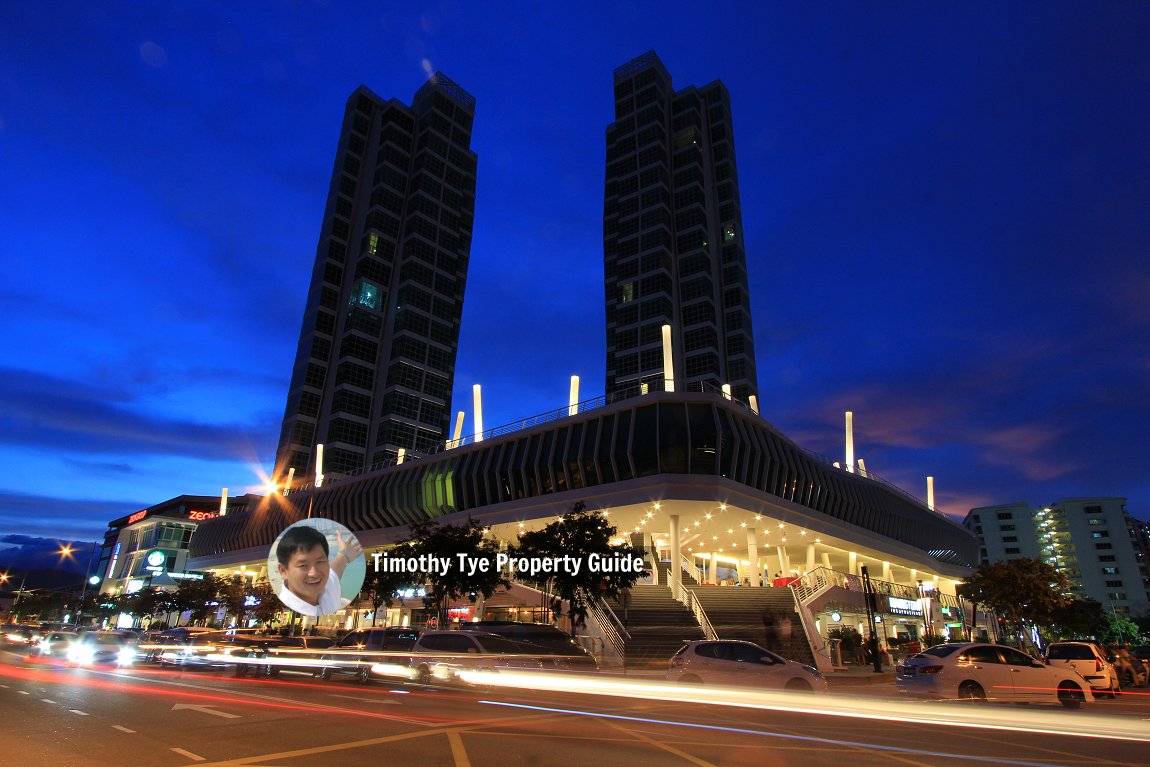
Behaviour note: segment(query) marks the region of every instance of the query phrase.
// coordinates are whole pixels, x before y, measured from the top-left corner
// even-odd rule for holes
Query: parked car
[[[267,657],[269,648],[275,645],[281,637],[211,631],[197,633],[185,642],[161,651],[160,661],[162,665],[172,665],[187,669],[217,670],[233,667],[237,676],[245,676],[252,667]]]
[[[435,681],[451,682],[458,679],[460,672],[475,670],[495,672],[504,669],[543,669],[543,658],[550,657],[536,645],[512,640],[487,632],[438,630],[424,632],[411,647],[409,665],[415,681],[426,685]],[[375,673],[385,673],[382,669]]]
[[[547,656],[542,659],[543,667],[569,670],[598,671],[598,664],[594,657],[587,649],[580,645],[566,632],[552,625],[511,621],[491,621],[465,623],[463,629],[484,631],[516,641],[527,642],[540,648],[540,652]]]
[[[279,637],[277,643],[268,646],[268,652],[263,662],[258,668],[258,673],[268,677],[278,676],[281,671],[304,673],[311,675],[317,674],[322,667],[317,661],[324,655],[323,651],[330,649],[335,643],[331,638],[315,636],[304,636],[300,637]]]
[[[697,640],[688,642],[671,658],[670,668],[665,677],[669,681],[692,684],[751,686],[762,689],[827,692],[827,681],[819,671],[811,666],[783,658],[751,642],[736,640]]]
[[[1094,699],[1090,684],[1073,667],[1048,665],[1014,648],[987,643],[948,643],[935,646],[907,659],[896,667],[896,687],[905,696],[943,699],[996,700],[1018,702],[1058,702],[1067,707],[1075,707]]]
[[[66,660],[68,650],[73,643],[79,640],[81,635],[72,631],[49,631],[42,638],[34,650],[30,651],[30,655],[35,655],[41,658],[50,658],[60,660]]]
[[[1093,642],[1055,642],[1048,646],[1046,653],[1046,662],[1051,665],[1075,670],[1088,682],[1096,694],[1114,698],[1121,688],[1119,673],[1115,667],[1106,657],[1104,650]]]
[[[92,631],[81,634],[78,640],[69,645],[66,657],[69,664],[77,666],[87,666],[101,664],[129,666],[137,659],[137,644],[120,632],[108,631]]]
[[[322,656],[317,675],[321,680],[330,680],[333,675],[353,675],[360,684],[370,683],[373,665],[379,665],[386,675],[405,676],[409,658],[406,654],[422,634],[419,629],[408,627],[372,627],[348,632]]]
[[[27,646],[36,644],[41,637],[43,632],[37,627],[19,624],[13,624],[4,626],[4,638],[7,643],[13,645],[22,645]]]

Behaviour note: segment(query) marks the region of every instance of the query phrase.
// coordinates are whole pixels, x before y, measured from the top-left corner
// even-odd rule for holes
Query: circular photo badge
[[[316,518],[300,521],[286,528],[273,543],[268,558],[269,579],[281,602],[290,609],[305,616],[318,617],[333,613],[354,601],[363,584],[366,572],[366,561],[362,547],[355,535],[346,527],[332,520]]]

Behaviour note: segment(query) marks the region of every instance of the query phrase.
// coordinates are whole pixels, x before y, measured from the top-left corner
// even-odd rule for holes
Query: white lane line
[[[170,750],[194,761],[205,761],[206,758],[180,748],[172,747]]]
[[[90,715],[86,712],[79,710],[73,709],[69,709],[70,712],[79,715],[83,716],[87,716]]]
[[[120,725],[113,725],[112,728],[125,733],[134,734],[136,731]]]
[[[20,694],[28,695],[30,694],[28,691],[20,690],[19,693]]]
[[[9,689],[10,689],[8,685],[4,684],[0,684],[0,688]]]
[[[50,704],[56,704],[57,702],[53,700],[45,698],[40,700],[43,702]]]

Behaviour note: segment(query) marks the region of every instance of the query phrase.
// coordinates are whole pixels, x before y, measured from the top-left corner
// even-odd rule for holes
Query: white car
[[[119,666],[130,666],[137,658],[136,642],[119,632],[98,631],[83,633],[79,639],[69,646],[66,657],[69,663],[78,666],[87,666],[97,664],[113,664]]]
[[[1050,665],[1076,671],[1090,684],[1096,695],[1105,695],[1113,699],[1120,690],[1119,671],[1107,658],[1102,649],[1093,643],[1085,642],[1055,642],[1047,648],[1046,661]]]
[[[765,689],[826,692],[828,686],[825,678],[816,668],[783,658],[751,642],[736,640],[697,640],[686,643],[671,659],[670,668],[665,677],[669,681],[700,684],[750,686]]]
[[[80,636],[78,633],[69,631],[50,631],[43,636],[37,646],[36,653],[43,658],[57,658],[62,659],[66,658],[68,650],[73,643],[79,640]]]
[[[421,683],[456,680],[460,672],[477,670],[494,672],[504,668],[525,669],[541,669],[547,652],[536,646],[511,640],[490,633],[477,631],[427,631],[420,635],[408,652],[411,653],[410,667],[414,679]],[[387,673],[378,665],[372,669],[378,673]]]
[[[896,685],[900,693],[907,696],[952,700],[956,699],[1059,703],[1072,708],[1094,699],[1090,684],[1074,670],[1050,666],[1010,647],[980,643],[950,643],[935,646],[907,659],[896,667]]]

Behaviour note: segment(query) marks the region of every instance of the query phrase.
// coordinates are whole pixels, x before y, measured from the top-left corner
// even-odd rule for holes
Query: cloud
[[[275,436],[265,424],[255,428],[240,424],[213,424],[166,418],[160,415],[134,411],[129,406],[133,397],[114,387],[71,380],[37,372],[5,367],[0,369],[0,400],[5,402],[4,412],[0,416],[0,442],[30,447],[94,454],[189,456],[208,460],[228,458],[249,452],[251,443],[274,444]]]
[[[91,540],[102,538],[109,522],[148,505],[137,500],[104,500],[71,498],[0,491],[0,532],[17,530],[35,537],[51,537],[54,541],[63,538],[80,538]],[[10,532],[0,542],[12,543],[15,536]]]
[[[0,566],[18,570],[52,570],[79,573],[84,573],[92,559],[93,553],[100,544],[91,541],[63,540],[58,538],[23,535],[0,535]],[[62,556],[61,551],[66,548],[71,552]]]

